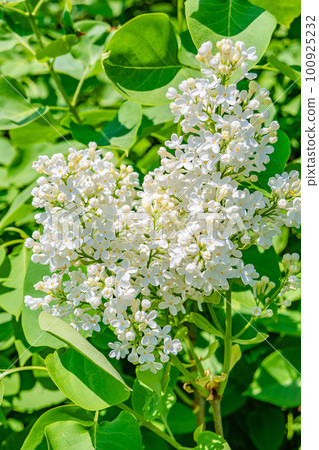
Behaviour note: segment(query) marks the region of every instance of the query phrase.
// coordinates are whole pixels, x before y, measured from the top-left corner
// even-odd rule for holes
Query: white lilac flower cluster
[[[244,264],[241,251],[252,245],[270,248],[274,235],[281,235],[280,226],[299,226],[300,184],[296,171],[269,180],[271,193],[264,195],[255,184],[258,179],[256,174],[264,170],[276,140],[277,121],[265,126],[269,114],[258,109],[270,103],[269,93],[250,80],[248,90],[239,90],[232,79],[239,72],[239,79],[255,77],[248,73],[247,61],[255,61],[255,50],[228,39],[217,43],[219,54],[212,56],[212,43],[205,43],[199,50],[198,59],[206,63],[209,69],[202,69],[206,78],[185,80],[179,86],[181,93],[171,87],[167,95],[172,100],[171,109],[183,132],[181,136],[174,134],[159,151],[162,165],[145,177],[141,187],[132,167],[123,165],[118,170],[111,161],[113,155],[109,152],[103,155],[93,142],[82,152],[70,148],[68,158],[59,153],[50,158],[43,156],[33,166],[41,175],[33,192],[33,206],[45,209],[35,217],[43,229],[42,235],[36,230],[25,244],[33,249],[32,261],[48,265],[52,274],[36,284],[34,288],[47,294],[42,298],[25,297],[25,303],[32,309],[42,308],[59,318],[72,314],[72,325],[77,329],[100,331],[101,323],[112,328],[118,340],[110,343],[110,357],[124,358],[146,370],[157,371],[172,356],[182,350],[181,342],[171,334],[171,328],[194,306],[200,309],[214,291],[229,290],[230,280],[239,279],[246,285],[255,286],[259,276],[252,264]]]

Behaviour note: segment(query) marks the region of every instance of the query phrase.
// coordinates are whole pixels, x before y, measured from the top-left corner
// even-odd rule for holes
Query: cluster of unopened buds
[[[246,49],[243,43],[224,40],[217,44],[219,53],[213,57],[211,43],[206,43],[199,49],[198,58],[208,66],[203,71],[205,78],[184,80],[180,86],[180,93],[171,87],[167,95],[172,101],[171,109],[176,121],[180,123],[184,135],[173,135],[160,150],[161,166],[145,177],[142,186],[132,167],[123,165],[117,168],[112,161],[113,153],[102,154],[93,142],[84,150],[70,149],[67,157],[59,153],[50,158],[43,156],[33,166],[39,172],[38,187],[33,190],[33,205],[44,210],[35,216],[43,231],[35,231],[25,244],[33,250],[32,262],[48,265],[51,273],[35,285],[35,289],[46,294],[36,298],[27,295],[24,302],[32,309],[42,308],[57,317],[72,316],[72,326],[78,330],[99,331],[103,325],[114,330],[115,340],[109,343],[111,358],[126,358],[141,369],[156,372],[173,356],[182,350],[182,345],[173,333],[181,319],[195,307],[201,311],[212,293],[227,290],[231,280],[238,279],[265,297],[274,287],[268,279],[257,280],[259,276],[253,265],[244,263],[241,252],[253,244],[269,249],[274,235],[280,235],[282,225],[299,227],[300,181],[295,171],[269,180],[269,194],[263,194],[258,188],[258,173],[265,169],[277,138],[278,122],[265,125],[269,112],[260,112],[260,107],[270,103],[268,90],[260,88],[255,81],[249,81],[248,90],[239,90],[231,80],[239,72],[239,79],[255,77],[248,73],[247,61],[256,60],[254,48]],[[294,273],[289,273],[285,286],[291,286]]]

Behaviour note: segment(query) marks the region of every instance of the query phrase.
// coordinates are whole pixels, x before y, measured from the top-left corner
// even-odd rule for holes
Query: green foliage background
[[[175,367],[158,379],[135,377],[134,367],[124,361],[108,361],[109,332],[105,330],[85,340],[59,324],[43,336],[41,330],[49,327],[50,318],[43,316],[38,326],[38,314],[24,308],[23,297],[41,277],[43,268],[29,263],[31,253],[23,247],[23,241],[36,227],[30,193],[38,174],[30,168],[37,156],[65,152],[70,145],[78,149],[92,140],[114,152],[115,161],[132,164],[142,177],[159,164],[158,149],[178,127],[173,123],[165,96],[167,87],[191,76],[199,76],[195,45],[209,39],[216,42],[221,35],[238,35],[249,45],[255,45],[262,57],[256,69],[259,84],[269,89],[274,102],[270,110],[271,118],[279,121],[282,130],[289,136],[291,149],[274,161],[274,171],[300,169],[300,5],[294,1],[234,0],[187,0],[186,21],[183,1],[96,0],[40,1],[3,2],[0,6],[0,261],[0,368],[48,365],[48,373],[41,369],[16,372],[3,379],[4,395],[0,417],[0,441],[3,449],[88,448],[122,448],[137,449],[167,449],[171,446],[145,425],[152,420],[167,421],[178,441],[186,447],[205,449],[227,449],[227,443],[212,442],[212,436],[196,431],[193,395],[183,391],[183,380]],[[273,319],[264,319],[258,322],[258,331],[269,334],[269,342],[250,341],[232,372],[222,405],[225,436],[231,449],[294,450],[300,447],[300,377],[273,349],[278,349],[296,368],[299,364],[300,328],[300,292],[295,292],[291,308]],[[299,252],[300,236],[299,231],[283,229],[283,237],[274,241],[274,250],[250,255],[262,275],[276,276],[279,256],[286,252]],[[195,338],[196,350],[212,373],[220,373],[222,352],[203,324],[197,324],[201,330]],[[232,301],[244,316],[249,310],[249,294],[237,290]],[[240,329],[243,320],[236,314],[233,325]],[[208,430],[213,430],[208,406],[206,412]],[[138,413],[134,417],[129,411],[130,406]],[[98,419],[92,410],[100,410]]]

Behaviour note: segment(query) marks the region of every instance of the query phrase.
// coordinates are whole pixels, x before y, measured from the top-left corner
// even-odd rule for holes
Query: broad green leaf
[[[289,310],[288,310],[278,313],[278,317],[276,322],[272,319],[265,320],[264,325],[267,330],[271,332],[277,333],[283,336],[283,335],[300,337],[301,331],[301,315],[299,311]]]
[[[145,385],[153,391],[156,392],[159,397],[161,396],[162,392],[162,382],[164,373],[164,369],[159,370],[155,374],[148,370],[146,371],[141,371],[139,367],[136,370],[136,374],[139,381]]]
[[[244,42],[247,48],[251,46],[255,46],[257,50],[257,55],[260,60],[268,46],[272,34],[276,25],[276,20],[271,14],[258,7],[251,4],[246,0],[186,0],[186,16],[189,29],[194,43],[198,48],[203,43],[209,40],[213,43],[214,48],[217,52],[215,45],[218,41],[224,38],[231,38],[234,42],[239,40]],[[256,63],[251,61],[250,66]]]
[[[230,447],[226,441],[222,437],[217,434],[210,431],[203,431],[198,437],[197,445],[196,449],[201,450],[231,450]]]
[[[167,419],[169,426],[172,431],[174,435],[188,434],[192,432],[196,427],[196,417],[193,412],[192,409],[187,406],[184,403],[178,402],[170,409]]]
[[[56,72],[63,73],[68,75],[76,79],[80,80],[82,77],[87,78],[102,72],[102,68],[99,60],[104,49],[106,40],[109,33],[110,25],[107,23],[94,20],[82,20],[74,23],[75,28],[83,34],[76,44],[71,48],[71,52],[56,58],[54,62],[54,68]]]
[[[22,368],[23,367],[30,357],[34,354],[35,350],[35,348],[31,346],[30,345],[27,341],[24,335],[21,322],[21,318],[20,316],[19,321],[13,320],[12,322],[13,326],[14,338],[14,344],[19,357],[19,364]]]
[[[277,68],[280,72],[281,73],[289,78],[294,82],[300,87],[301,87],[301,73],[297,71],[288,65],[281,61],[273,55],[272,55],[268,58],[268,61],[273,67]]]
[[[285,436],[285,416],[281,410],[272,406],[263,404],[257,409],[250,411],[247,415],[247,421],[249,437],[251,438],[257,450],[277,450],[280,448]],[[269,431],[269,419],[271,416],[271,434]]]
[[[6,253],[5,248],[4,248],[0,246],[0,268],[1,266],[4,261],[6,257]]]
[[[2,381],[0,381],[0,405],[1,407],[4,395],[4,389],[5,389],[4,385]]]
[[[23,86],[12,77],[0,75],[0,101],[1,105],[0,116],[0,130],[7,130],[21,126],[38,118],[38,117],[46,112],[47,107],[41,106],[31,106],[26,98],[26,95]]]
[[[280,236],[277,235],[273,237],[273,246],[278,256],[281,252],[283,252],[287,246],[289,238],[289,228],[285,226],[284,225],[281,229],[282,235]],[[285,171],[287,170],[287,166],[286,165]],[[295,169],[290,169],[293,170]]]
[[[28,150],[33,144],[40,142],[45,146],[51,142],[55,141],[63,135],[67,133],[65,131],[54,118],[49,109],[47,112],[32,122],[15,129],[10,130],[10,138],[13,145],[25,149],[26,146]],[[66,147],[69,146],[68,142],[64,141]],[[31,164],[29,164],[29,170],[31,173]],[[46,153],[45,147],[42,154]]]
[[[62,403],[66,399],[63,393],[57,390],[53,390],[47,389],[42,386],[40,382],[36,382],[34,386],[30,389],[26,390],[20,390],[19,395],[14,397],[12,403],[13,410],[19,412],[24,413],[28,413]]]
[[[143,450],[141,433],[139,425],[134,416],[128,412],[122,411],[116,419],[111,422],[104,422],[98,426],[96,434],[96,448],[118,450],[124,450],[128,449],[133,450]]]
[[[95,131],[94,128],[88,125],[81,125],[73,123],[70,126],[73,137],[79,141],[88,144],[88,142],[93,141],[97,142],[98,146],[114,149],[125,150],[127,154],[129,148],[134,144],[139,126],[142,118],[142,109],[140,105],[127,101],[120,108],[115,118],[104,126],[100,132]]]
[[[89,410],[101,410],[127,399],[127,391],[117,383],[112,384],[114,379],[104,369],[73,349],[70,348],[66,350],[62,349],[46,356],[45,362],[50,376],[53,381],[64,394],[68,398],[74,403],[83,408]]]
[[[1,137],[0,140],[0,164],[7,166],[9,166],[12,162],[16,154],[16,152],[14,148],[8,139]]]
[[[256,270],[260,276],[266,276],[278,286],[279,286],[279,278],[281,277],[281,273],[279,265],[279,260],[277,255],[272,247],[266,250],[256,246],[253,246],[248,249],[243,251],[243,259],[246,264],[253,264]]]
[[[231,353],[230,370],[231,370],[240,359],[242,355],[240,347],[238,344],[236,344],[232,346]]]
[[[256,305],[256,304],[252,291],[253,290],[247,289],[243,291],[237,291],[233,290],[231,293],[231,297],[235,304],[234,306],[237,308],[241,306],[242,305],[251,309]],[[238,305],[238,307],[236,303],[240,304]]]
[[[49,450],[61,450],[70,449],[77,450],[75,449],[88,450],[94,450],[95,447],[93,446],[89,431],[80,424],[74,421],[67,421],[63,422],[55,422],[46,426],[45,430],[45,434]]]
[[[270,12],[277,20],[279,24],[283,25],[288,28],[289,28],[294,19],[298,17],[301,13],[301,0],[249,0],[252,4],[263,8]]]
[[[133,409],[139,414],[143,416],[144,416],[144,407],[148,398],[152,395],[152,391],[150,388],[143,384],[136,378],[134,381],[133,386],[133,390],[131,398],[132,404]]]
[[[220,331],[211,324],[205,317],[198,313],[192,312],[187,317],[187,321],[193,323],[199,328],[211,334],[222,337]]]
[[[43,332],[40,327],[38,321],[38,317],[42,310],[41,308],[33,311],[25,306],[23,301],[22,314],[22,326],[26,340],[31,346],[36,347],[47,346],[53,348],[60,348],[65,346],[66,344],[59,339],[47,333]],[[47,265],[36,264],[30,261],[25,278],[24,285],[24,296],[29,295],[36,297],[44,297],[45,294],[35,290],[34,288],[34,284],[41,280],[45,276],[50,276],[50,271]]]
[[[108,42],[103,59],[103,64],[106,74],[116,89],[126,98],[147,105],[158,105],[167,103],[166,94],[168,87],[172,86],[177,87],[181,81],[192,76],[198,76],[200,72],[185,67],[178,59],[178,41],[172,24],[167,15],[161,14],[147,14],[136,17],[128,22],[117,31]]]
[[[16,372],[15,372],[2,378],[1,383],[2,381],[4,393],[3,391],[3,393],[4,397],[8,397],[17,395],[19,393],[21,385],[20,378],[20,374]],[[6,370],[12,366],[12,361],[11,361],[6,357],[2,354],[1,356],[0,354],[0,365],[1,373],[2,373]]]
[[[13,327],[12,317],[11,314],[5,312],[1,312],[0,315],[0,349],[1,351],[11,347],[12,343],[14,342]]]
[[[267,334],[259,332],[255,337],[248,339],[237,339],[232,342],[242,345],[250,345],[257,344],[263,342],[269,337]]]
[[[6,213],[2,218],[0,222],[0,230],[6,227],[17,220],[24,216],[26,212],[30,210],[30,206],[26,204],[31,197],[31,191],[35,185],[32,184],[19,193],[12,203],[9,209]]]
[[[11,253],[8,258],[10,266],[10,272],[6,280],[0,284],[0,306],[6,311],[13,315],[18,319],[21,313],[23,302],[23,287],[24,279],[30,259],[30,252],[23,245],[19,252]]]
[[[280,349],[272,353],[263,360],[254,375],[253,380],[245,394],[258,400],[278,406],[292,407],[296,407],[300,405],[300,352],[298,348],[294,347]]]
[[[88,427],[93,425],[93,416],[92,412],[84,410],[76,406],[71,406],[62,406],[50,409],[40,416],[34,424],[23,444],[21,450],[47,450],[47,446],[44,434],[45,428],[52,423],[59,422],[75,421],[81,425]]]
[[[102,386],[104,390],[102,399],[110,405],[116,404],[126,400],[130,394],[130,388],[125,384],[120,375],[108,361],[103,354],[96,349],[83,337],[69,325],[62,320],[56,318],[47,313],[42,312],[39,317],[39,323],[41,329],[50,333],[69,345],[75,350],[90,361],[91,365],[87,361],[87,365],[93,369],[95,365],[94,372],[99,379],[103,376],[103,381]],[[59,367],[61,368],[62,364],[62,360],[59,359]],[[57,360],[58,356],[55,356],[56,362]],[[75,374],[72,374],[72,378],[74,378]],[[98,389],[102,389],[100,385]]]
[[[277,174],[282,174],[285,168],[287,162],[290,156],[291,151],[289,138],[286,133],[281,130],[277,130],[277,135],[278,139],[276,143],[271,145],[274,147],[274,152],[269,155],[270,160],[265,166],[266,170],[256,174],[258,177],[258,184],[262,186],[266,190],[270,191],[268,184],[269,178],[273,177]]]
[[[65,35],[57,39],[49,44],[43,48],[37,51],[36,58],[41,62],[50,60],[51,58],[55,58],[62,55],[69,53],[72,46],[76,44],[78,40],[77,36],[73,34],[68,34],[70,35]]]
[[[23,149],[19,165],[10,167],[8,171],[8,179],[16,186],[25,186],[32,182],[39,177],[39,174],[31,168],[33,161],[37,160],[39,156],[44,154],[50,157],[56,153],[66,153],[67,149],[71,147],[78,149],[83,146],[79,142],[72,139],[65,141],[57,142],[59,143],[50,142],[50,135],[52,138],[51,128],[47,127],[35,129],[32,122],[31,129],[25,130],[25,139],[28,139],[29,134],[34,133],[34,137],[36,141],[41,134],[43,140],[45,135],[48,135],[48,142],[39,142],[29,146],[23,146]],[[23,138],[23,133],[19,134],[19,140]],[[34,124],[38,123],[40,121],[35,121]],[[19,131],[25,127],[21,127]],[[57,136],[56,132],[53,130],[56,136]],[[22,147],[21,142],[20,145]],[[30,206],[30,208],[34,208]]]

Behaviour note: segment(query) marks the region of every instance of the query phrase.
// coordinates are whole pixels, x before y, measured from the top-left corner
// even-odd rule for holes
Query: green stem
[[[48,369],[44,366],[26,366],[24,367],[18,367],[10,369],[5,370],[1,375],[0,373],[0,380],[4,378],[4,377],[13,373],[22,371],[31,370],[46,370]]]
[[[222,335],[224,335],[224,331],[218,319],[213,306],[212,304],[208,303],[208,308],[209,310],[215,325],[216,325],[217,329],[221,332]]]
[[[43,4],[44,0],[39,0],[39,1],[36,5],[33,11],[32,10],[32,14],[34,17],[41,6]]]
[[[252,324],[254,320],[252,317],[250,320],[245,326],[242,330],[232,337],[232,339],[233,341],[240,337]]]
[[[14,7],[10,7],[5,4],[2,3],[0,6],[4,8],[9,11],[13,11],[22,15],[27,16],[28,14],[24,11]]]
[[[223,437],[223,430],[221,414],[220,407],[221,398],[217,398],[210,402],[213,412],[213,416],[215,432],[219,435]]]
[[[197,369],[201,377],[204,377],[204,372],[205,372],[201,361],[200,360],[197,355],[195,349],[191,340],[189,336],[187,334],[185,338],[185,339],[188,345],[191,356],[195,363]]]
[[[36,53],[29,44],[25,41],[24,40],[21,36],[14,32],[11,33],[18,39],[22,46],[23,45],[34,57],[36,54]]]
[[[4,248],[15,244],[24,242],[25,239],[14,239],[16,240],[12,240],[4,243],[0,245],[0,247]]]
[[[85,78],[87,74],[87,69],[85,69],[78,84],[72,100],[71,103],[74,106],[76,106],[77,100],[81,90],[83,84],[85,80]]]
[[[25,0],[27,1],[25,2],[28,13],[28,17],[30,22],[31,27],[38,41],[41,48],[45,48],[44,47],[41,36],[39,30],[37,26],[36,20],[33,14],[32,13],[31,7],[29,3],[29,0]]]
[[[161,430],[156,426],[150,422],[147,422],[142,416],[126,405],[120,402],[117,406],[123,410],[124,410],[130,413],[135,416],[135,418],[139,421],[141,425],[147,428],[152,431],[163,439],[175,448],[181,450],[184,448],[173,438],[169,436]]]
[[[214,399],[210,402],[212,407],[214,424],[215,430],[218,435],[223,436],[223,430],[221,414],[220,408],[220,404],[224,391],[226,387],[229,375],[231,364],[232,340],[232,317],[231,294],[231,286],[226,292],[226,318],[225,323],[224,346],[224,360],[223,371],[226,375],[225,381],[221,383],[219,387],[218,392]]]
[[[196,378],[187,370],[179,359],[174,355],[172,355],[172,361],[173,363],[192,386],[198,390],[205,398],[208,396],[208,391],[196,382]]]
[[[17,227],[13,227],[9,226],[11,227],[7,227],[2,231],[13,231],[19,234],[22,238],[26,239],[28,236],[23,230]]]
[[[178,27],[178,31],[180,34],[183,30],[184,16],[184,0],[177,0],[177,15]]]
[[[176,385],[174,388],[174,390],[177,396],[188,406],[192,408],[196,407],[195,406],[194,401],[186,395],[186,394],[180,387]]]
[[[93,438],[94,448],[96,448],[97,436],[98,421],[99,415],[99,411],[98,409],[95,413],[94,419],[93,430]]]
[[[220,386],[218,393],[221,398],[226,387],[228,381],[231,363],[232,339],[232,317],[231,294],[231,288],[226,293],[226,318],[225,325],[224,348],[224,362],[223,371],[227,377],[224,382]]]
[[[175,440],[174,436],[171,430],[165,417],[163,416],[165,415],[161,415],[162,420],[165,427],[170,437]]]
[[[49,71],[57,87],[64,99],[70,111],[78,123],[81,123],[81,119],[78,115],[76,108],[72,105],[70,100],[67,95],[58,76],[53,68],[53,62],[45,63],[45,64]],[[26,0],[26,6],[29,14],[28,15],[31,27],[38,41],[40,48],[43,50],[44,46],[41,35],[38,28],[35,16],[32,13],[30,5],[28,0]]]
[[[79,116],[75,107],[71,102],[68,97],[61,83],[60,79],[53,69],[53,67],[52,63],[49,63],[48,66],[50,73],[63,97],[70,111],[71,112],[78,123],[82,123],[82,122]]]
[[[252,70],[256,69],[263,70],[267,70],[274,71],[278,72],[279,70],[273,67],[265,65],[257,65],[253,67]]]

